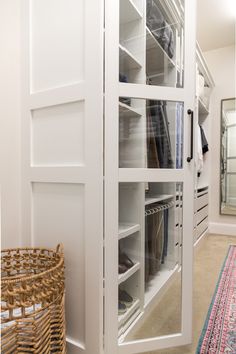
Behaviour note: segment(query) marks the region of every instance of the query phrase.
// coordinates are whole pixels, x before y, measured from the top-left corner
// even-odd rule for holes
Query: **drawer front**
[[[205,220],[200,223],[197,227],[197,238],[199,238],[204,232],[205,231],[207,230],[208,226],[208,218],[205,219]]]
[[[208,205],[202,209],[201,210],[197,212],[196,219],[196,221],[197,225],[201,223],[207,216],[208,218]]]
[[[197,211],[207,205],[208,205],[208,194],[209,193],[205,194],[199,197],[195,200],[196,206],[195,210]]]

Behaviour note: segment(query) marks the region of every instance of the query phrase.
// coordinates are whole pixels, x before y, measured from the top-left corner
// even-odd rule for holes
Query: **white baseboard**
[[[236,222],[235,224],[231,224],[215,223],[209,223],[209,230],[211,234],[219,234],[223,235],[236,236]]]

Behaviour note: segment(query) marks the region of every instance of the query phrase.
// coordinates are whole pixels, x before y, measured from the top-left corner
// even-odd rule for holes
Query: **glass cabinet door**
[[[192,327],[192,277],[194,194],[194,179],[193,144],[195,123],[194,118],[195,96],[195,0],[119,0],[112,4],[107,0],[105,6],[105,154],[104,179],[105,213],[104,224],[105,228],[104,241],[104,346],[106,354],[156,352],[169,353],[170,348],[191,343]]]
[[[120,16],[119,33],[119,81],[125,83],[131,83],[175,87],[183,87],[184,69],[184,22],[185,8],[183,0],[166,1],[160,0],[138,0],[128,1],[120,0],[120,8],[119,12]]]

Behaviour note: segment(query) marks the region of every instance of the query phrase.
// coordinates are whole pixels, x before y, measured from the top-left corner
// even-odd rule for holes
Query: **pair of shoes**
[[[119,303],[123,303],[126,307],[130,307],[133,303],[134,299],[124,290],[119,289]]]
[[[118,304],[118,314],[121,315],[125,313],[127,309],[126,305],[123,303],[119,301]]]
[[[123,252],[119,252],[119,265],[124,265],[127,269],[127,270],[132,267],[134,266],[134,264],[132,260],[124,253]]]
[[[125,273],[128,269],[124,264],[119,264],[118,270],[119,272],[119,274],[121,274]]]

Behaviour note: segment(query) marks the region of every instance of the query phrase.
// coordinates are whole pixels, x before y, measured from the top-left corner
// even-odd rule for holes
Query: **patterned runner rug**
[[[219,353],[236,354],[236,246],[230,246],[228,253],[221,271],[214,295],[206,319],[199,342],[196,354],[217,354]]]

